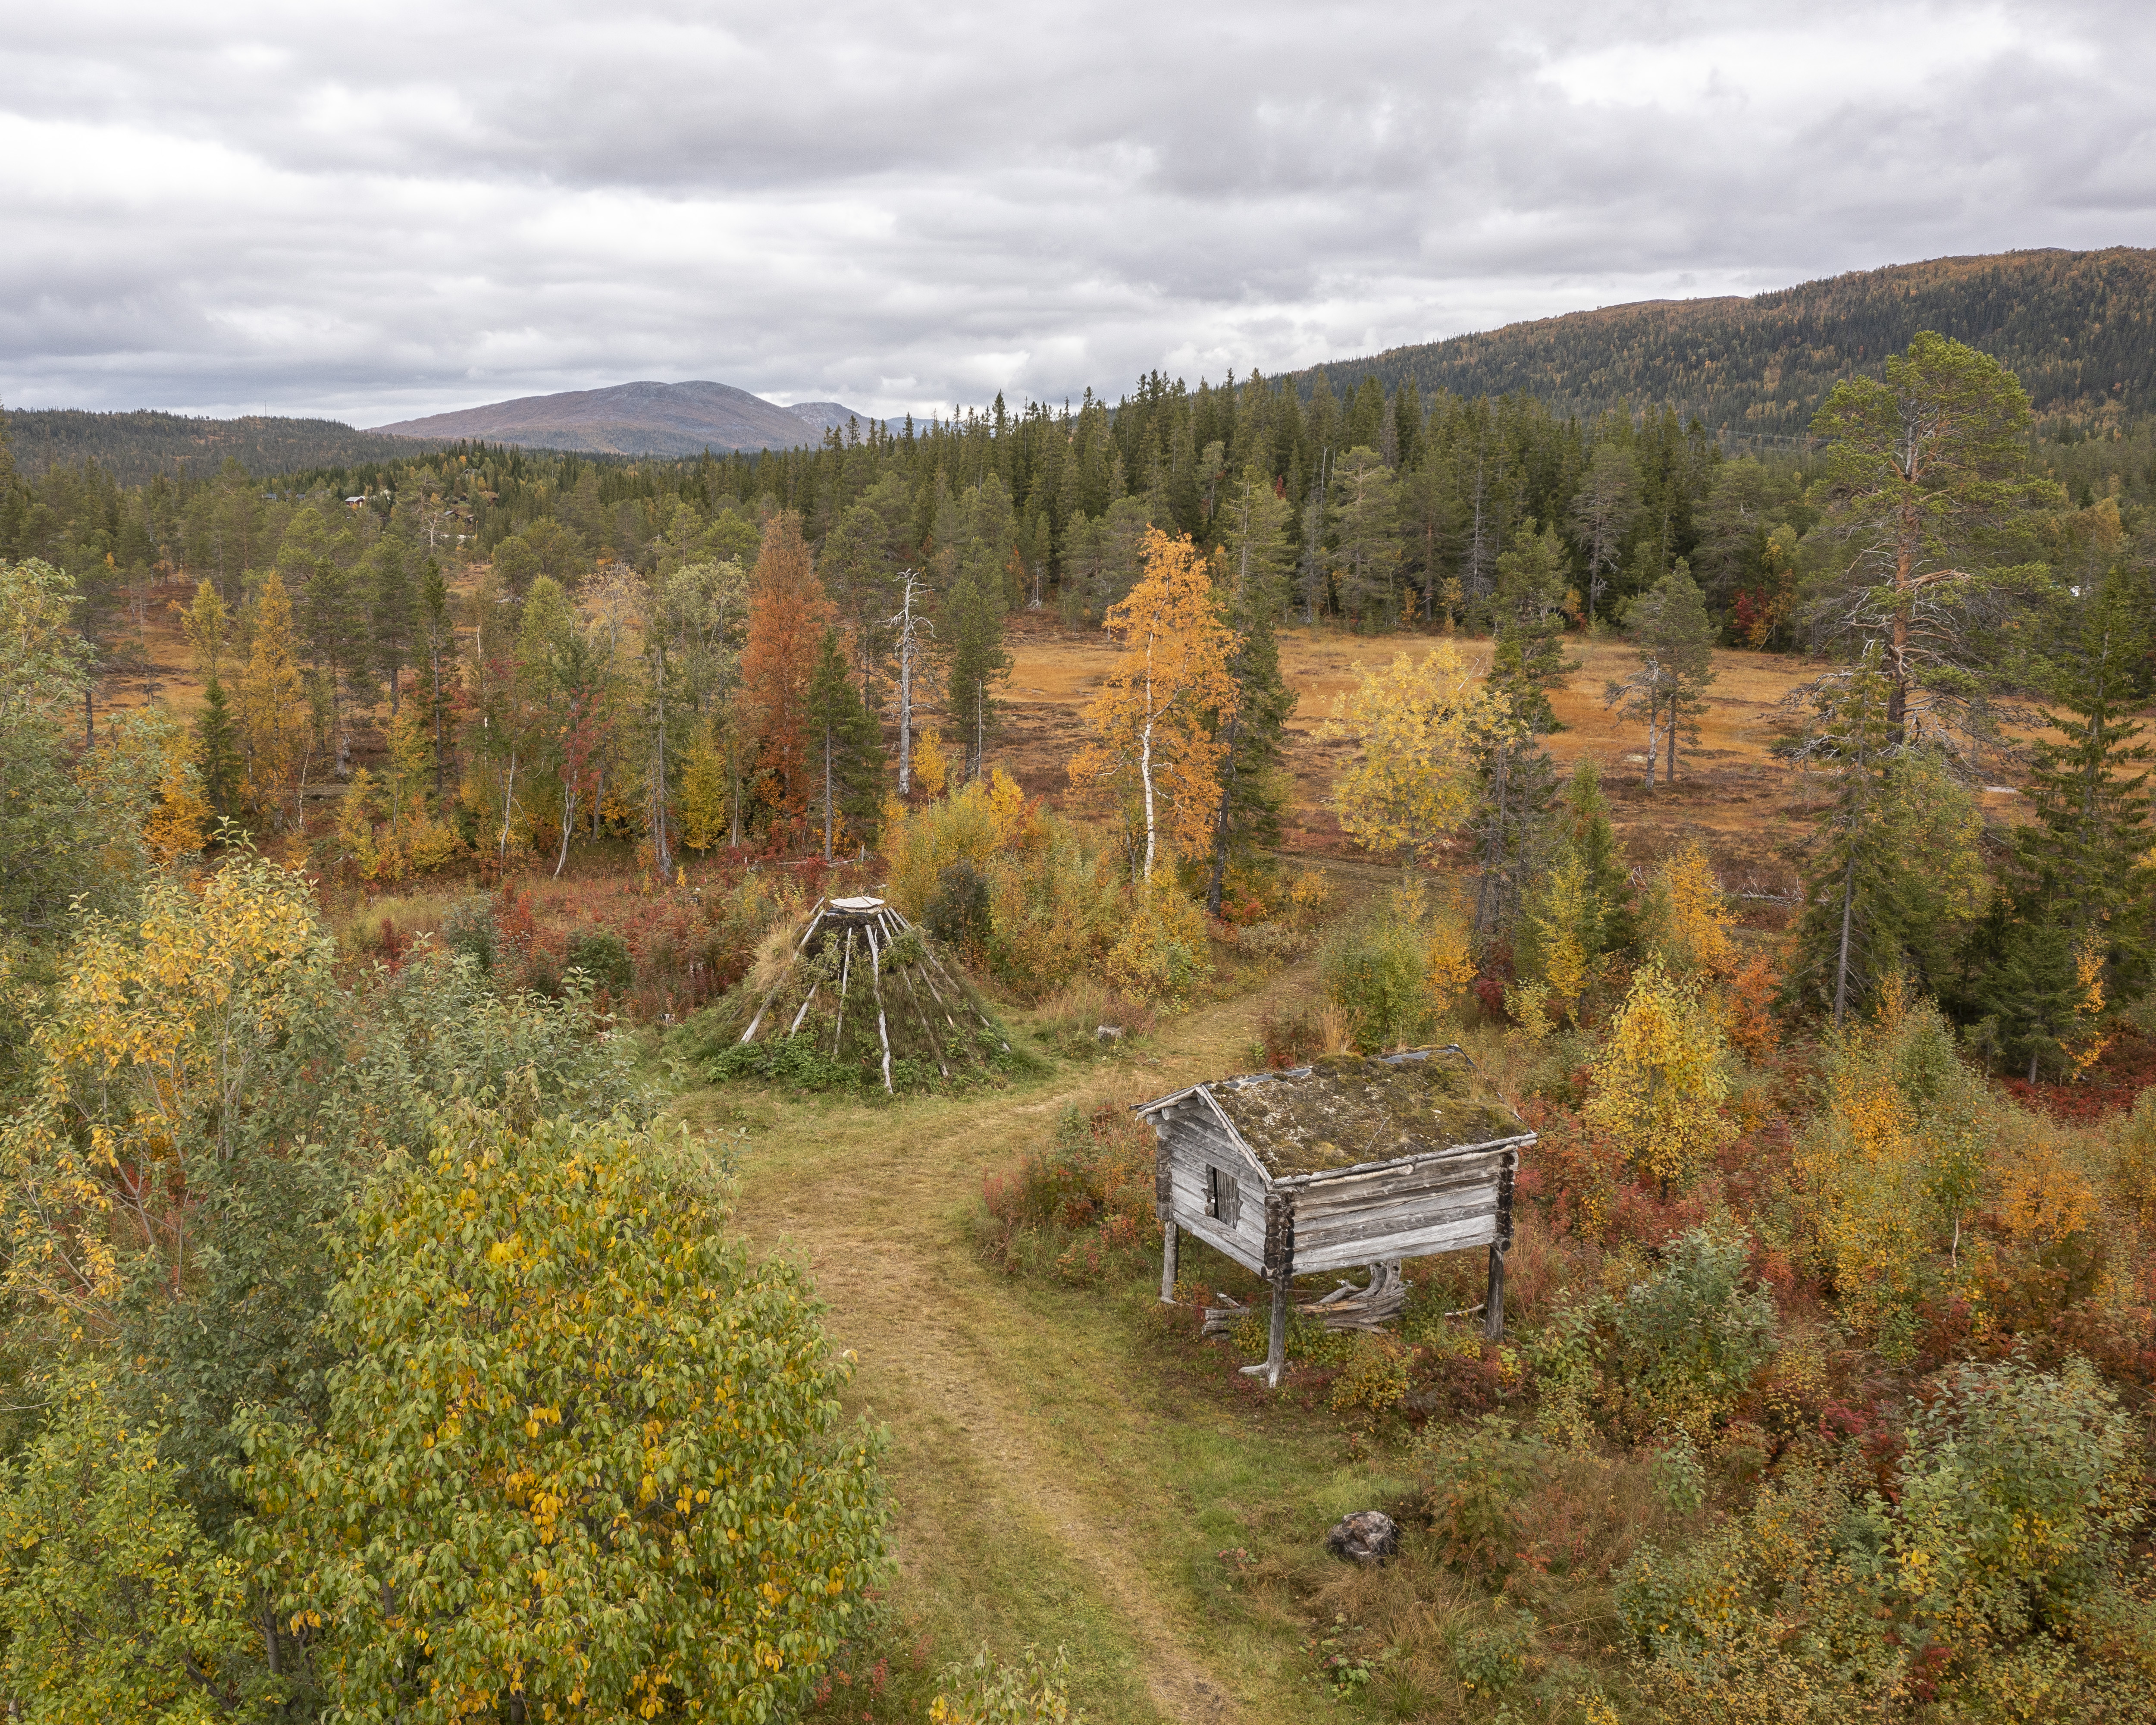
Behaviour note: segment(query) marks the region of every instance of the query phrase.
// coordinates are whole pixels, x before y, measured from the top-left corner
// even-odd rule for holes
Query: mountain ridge
[[[367,434],[439,440],[467,439],[598,454],[665,456],[696,455],[705,449],[741,450],[785,448],[819,441],[827,430],[868,418],[834,401],[780,405],[732,386],[702,379],[673,383],[640,380],[599,388],[524,397],[368,428]]]

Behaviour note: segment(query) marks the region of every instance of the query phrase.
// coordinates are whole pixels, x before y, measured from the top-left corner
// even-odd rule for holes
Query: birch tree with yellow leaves
[[[1402,653],[1382,670],[1357,665],[1358,685],[1337,701],[1333,716],[1318,732],[1322,740],[1344,739],[1356,745],[1357,757],[1335,783],[1335,803],[1343,829],[1371,850],[1399,854],[1404,865],[1432,861],[1474,809],[1477,788],[1476,774],[1484,744],[1509,718],[1509,706],[1447,639],[1418,663]]]
[[[332,953],[302,878],[259,860],[219,870],[198,891],[162,876],[145,893],[139,920],[83,915],[68,965],[33,1039],[40,1068],[38,1101],[0,1132],[0,1219],[5,1219],[8,1289],[50,1307],[87,1315],[116,1296],[121,1257],[151,1252],[178,1277],[189,1257],[188,1154],[228,1158],[261,1057],[288,1029],[295,991],[326,978]]]
[[[1144,837],[1140,879],[1149,883],[1163,855],[1194,855],[1204,846],[1219,798],[1219,770],[1226,749],[1221,732],[1235,709],[1238,690],[1229,665],[1238,639],[1224,620],[1205,558],[1187,536],[1174,539],[1156,527],[1141,542],[1145,571],[1127,598],[1108,608],[1105,625],[1125,649],[1086,715],[1092,738],[1070,762],[1074,786],[1122,791],[1140,805]]]
[[[1689,1178],[1727,1137],[1728,1127],[1718,1108],[1727,1092],[1722,1033],[1712,1009],[1701,999],[1696,986],[1675,981],[1651,963],[1637,973],[1593,1070],[1593,1089],[1584,1117],[1611,1133],[1636,1170],[1656,1181],[1664,1194]]]

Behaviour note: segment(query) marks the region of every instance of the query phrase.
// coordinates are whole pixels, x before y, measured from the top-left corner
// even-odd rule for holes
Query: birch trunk
[[[1155,790],[1152,777],[1151,747],[1155,722],[1153,681],[1152,675],[1152,644],[1149,639],[1147,649],[1147,670],[1146,685],[1146,715],[1142,733],[1140,764],[1146,825],[1146,845],[1142,879],[1149,884],[1155,864],[1157,845],[1157,829]]]

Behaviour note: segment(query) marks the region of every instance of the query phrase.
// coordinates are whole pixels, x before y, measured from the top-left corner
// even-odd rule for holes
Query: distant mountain
[[[865,427],[869,419],[834,402],[779,406],[735,387],[697,380],[674,384],[641,381],[604,388],[516,399],[372,428],[377,434],[440,439],[467,439],[605,454],[690,456],[707,447],[717,450],[780,449],[819,442],[824,432],[857,417]]]
[[[1315,367],[1342,393],[1374,372],[1389,392],[1407,377],[1425,395],[1440,388],[1468,396],[1526,393],[1562,413],[1591,418],[1625,401],[1635,407],[1669,403],[1718,431],[1800,436],[1835,381],[1876,367],[1926,328],[1987,352],[2016,374],[2039,413],[2086,416],[2156,409],[2156,251],[2123,247],[2098,251],[2037,250],[1938,259],[1850,274],[1753,296],[1650,301],[1582,311]]]
[[[105,413],[71,409],[6,410],[8,441],[17,470],[32,478],[53,467],[95,460],[124,485],[145,482],[160,471],[204,476],[213,473],[230,457],[255,476],[321,467],[409,459],[414,449],[409,440],[369,434],[332,420],[251,416],[223,421],[146,410]]]

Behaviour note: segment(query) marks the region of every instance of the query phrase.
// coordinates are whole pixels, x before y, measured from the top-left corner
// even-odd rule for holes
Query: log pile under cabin
[[[983,1070],[1010,1055],[1009,1040],[955,963],[946,963],[927,933],[880,897],[860,896],[822,900],[776,954],[767,972],[745,979],[721,1014],[721,1043],[711,1064],[714,1076],[860,1082],[892,1094]]]
[[[1398,1314],[1404,1302],[1402,1260],[1443,1251],[1487,1248],[1486,1335],[1502,1335],[1504,1258],[1511,1241],[1511,1195],[1519,1155],[1536,1137],[1456,1045],[1378,1056],[1327,1056],[1306,1065],[1203,1083],[1137,1107],[1156,1131],[1156,1212],[1163,1226],[1163,1301],[1174,1301],[1180,1231],[1191,1234],[1265,1279],[1273,1289],[1268,1360],[1249,1369],[1276,1385],[1284,1368],[1286,1314],[1296,1277],[1368,1266],[1367,1286],[1344,1282],[1309,1307],[1335,1327],[1372,1327]]]

